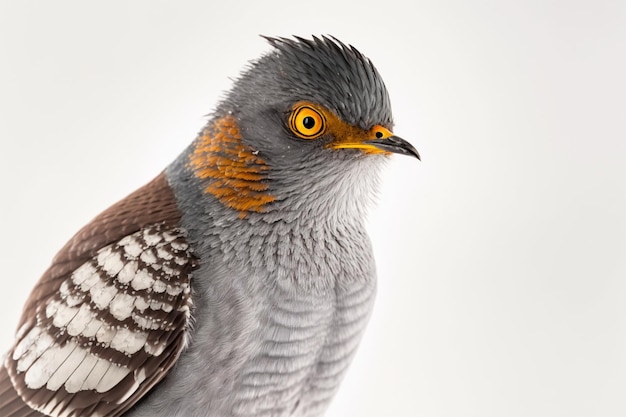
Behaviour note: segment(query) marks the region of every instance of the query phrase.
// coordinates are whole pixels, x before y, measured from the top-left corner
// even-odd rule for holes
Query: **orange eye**
[[[289,119],[289,125],[292,132],[302,139],[313,139],[322,135],[325,130],[325,119],[322,113],[307,105],[300,105],[294,109]]]
[[[373,136],[377,139],[384,139],[394,135],[389,130],[379,125],[373,127],[371,131]]]

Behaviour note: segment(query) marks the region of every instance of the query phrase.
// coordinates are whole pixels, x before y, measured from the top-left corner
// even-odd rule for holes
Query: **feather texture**
[[[155,180],[106,211],[78,233],[60,253],[37,285],[27,305],[14,347],[6,357],[0,387],[4,401],[10,401],[15,415],[39,415],[26,409],[37,410],[53,417],[67,417],[83,415],[104,416],[118,416],[129,408],[151,387],[163,378],[186,344],[192,306],[190,281],[195,262],[183,230],[177,227],[179,218],[174,198],[162,173]],[[9,392],[19,397],[11,399]]]

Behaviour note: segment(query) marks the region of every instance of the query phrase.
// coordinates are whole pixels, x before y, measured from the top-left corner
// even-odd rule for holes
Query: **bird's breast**
[[[229,399],[225,412],[237,417],[260,416],[318,416],[322,414],[336,390],[356,349],[370,314],[375,294],[375,269],[368,238],[360,228],[345,225],[338,229],[273,225],[272,230],[239,228],[237,239],[225,240],[226,230],[212,246],[221,248],[207,257],[213,260],[198,271],[199,290],[204,292],[207,301],[195,305],[207,305],[207,310],[198,312],[196,342],[207,344],[201,351],[212,352],[211,362],[221,357],[219,363],[229,363],[221,368],[230,374],[221,379],[230,385],[226,393]],[[216,345],[220,346],[220,352],[216,353]],[[230,354],[224,346],[232,348]]]
[[[375,293],[375,268],[369,240],[360,221],[333,222],[303,217],[291,222],[264,219],[258,212],[244,218],[220,216],[225,207],[193,204],[194,212],[183,217],[183,225],[189,232],[189,241],[200,263],[191,280],[194,303],[192,342],[161,390],[165,393],[170,386],[186,396],[184,404],[166,396],[152,395],[146,411],[167,410],[163,415],[200,415],[210,409],[209,416],[307,417],[320,416],[335,392],[355,351],[370,313]]]
[[[361,282],[348,288],[339,289],[325,294],[289,296],[279,292],[267,300],[266,308],[262,309],[257,337],[259,341],[257,350],[251,355],[242,368],[235,392],[234,416],[317,416],[322,414],[334,394],[355,351],[370,313],[375,291],[374,282]]]

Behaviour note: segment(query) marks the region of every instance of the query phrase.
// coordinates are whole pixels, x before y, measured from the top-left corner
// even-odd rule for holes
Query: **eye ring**
[[[324,134],[326,127],[326,119],[322,112],[319,111],[307,104],[303,104],[295,107],[289,118],[289,126],[291,131],[300,138],[305,139],[314,139]]]

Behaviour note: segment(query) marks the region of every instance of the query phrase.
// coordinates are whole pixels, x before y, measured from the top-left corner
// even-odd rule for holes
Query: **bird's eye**
[[[302,139],[314,139],[322,135],[325,130],[325,119],[322,113],[315,109],[307,105],[299,105],[292,112],[289,119],[289,125],[292,132]]]
[[[376,138],[377,139],[384,139],[393,136],[392,132],[380,125],[376,125],[371,129],[370,134]]]

